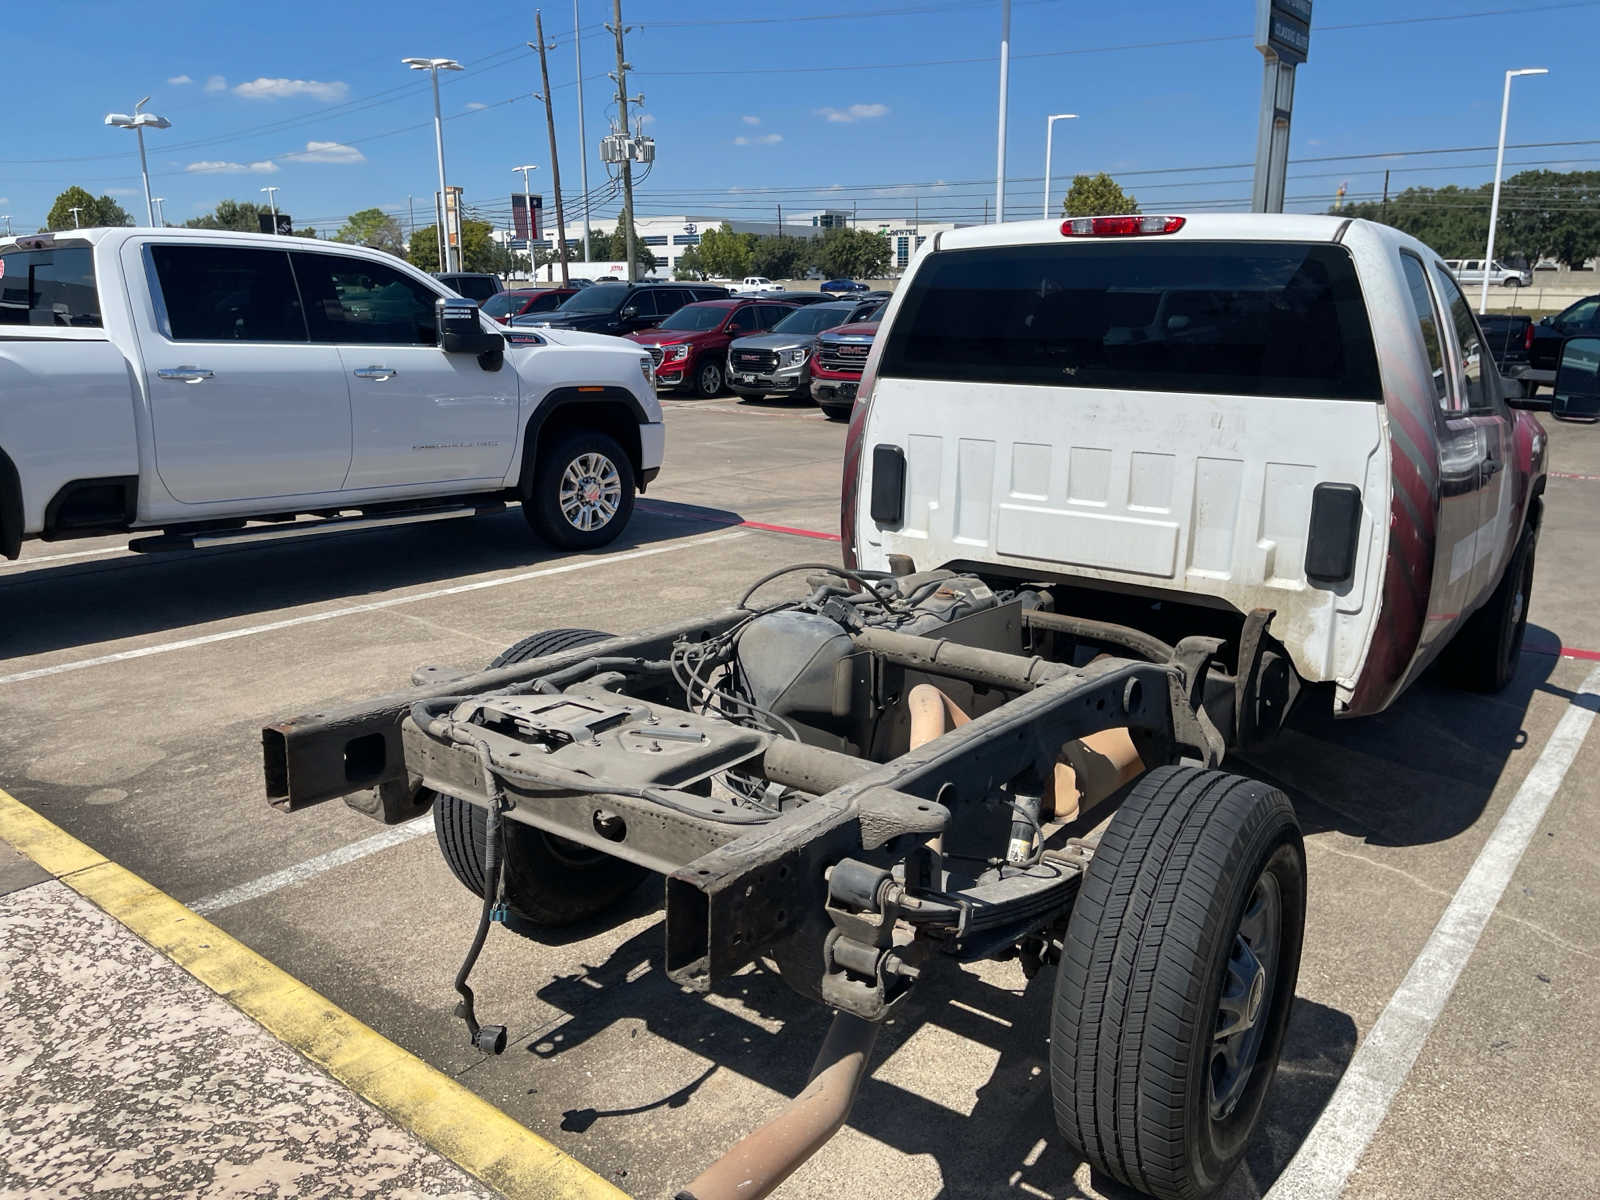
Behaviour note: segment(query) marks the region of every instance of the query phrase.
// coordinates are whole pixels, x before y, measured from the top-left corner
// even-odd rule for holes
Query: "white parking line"
[[[12,569],[29,567],[44,563],[92,557],[119,555],[130,555],[134,553],[123,546],[39,556],[26,556],[13,561],[0,562],[0,569]]]
[[[482,581],[454,586],[321,612],[79,660],[72,661],[0,676],[0,686],[64,673],[247,637],[279,630],[542,578],[560,575],[642,558],[664,554],[748,536],[745,530],[734,530],[687,539],[677,542],[594,558],[586,558],[565,564]]]
[[[200,914],[207,915],[300,883],[335,868],[358,860],[385,849],[426,835],[433,830],[433,821],[424,817],[388,828],[378,834],[312,858],[287,868],[190,903],[187,907]]]
[[[1269,1200],[1332,1200],[1340,1195],[1386,1115],[1451,994],[1530,841],[1595,720],[1594,701],[1600,697],[1600,668],[1595,668],[1584,682],[1401,984],[1354,1055],[1326,1108],[1291,1162],[1267,1194]]]

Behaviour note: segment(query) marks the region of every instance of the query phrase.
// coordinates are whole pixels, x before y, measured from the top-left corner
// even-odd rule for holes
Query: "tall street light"
[[[1003,223],[1005,219],[1005,189],[1010,27],[1011,23],[1011,0],[1002,0],[1002,19],[999,67],[996,195],[996,223]]]
[[[1505,71],[1505,76],[1502,109],[1487,242],[1480,298],[1480,313],[1485,313],[1487,306],[1489,278],[1493,257],[1506,135],[1510,91],[1513,77],[1529,75],[1544,75],[1549,73],[1547,68],[1525,68]]]
[[[152,201],[155,211],[155,224],[159,227],[164,226],[164,211],[162,207],[164,203],[164,197],[152,197]]]
[[[275,194],[279,187],[275,185],[269,185],[258,189],[262,192],[267,194],[269,199],[269,206],[272,218],[272,231],[275,235],[278,230],[277,210],[275,200]]]
[[[1053,128],[1056,121],[1067,119],[1077,119],[1077,114],[1056,114],[1047,117],[1047,136],[1044,181],[1043,218],[1048,220],[1051,216],[1050,207],[1051,163]]]
[[[150,188],[143,135],[144,128],[159,129],[170,129],[171,123],[166,118],[140,111],[151,97],[147,96],[138,101],[132,114],[111,113],[105,117],[104,124],[113,127],[133,129],[137,135],[144,194],[147,206],[147,224],[155,226],[154,208]]]
[[[537,165],[523,165],[511,168],[514,173],[521,172],[523,177],[524,191],[527,252],[529,257],[529,280],[534,278],[533,262],[533,216],[532,212],[529,179],[530,172],[537,169]]]
[[[460,71],[464,67],[454,59],[411,57],[401,61],[413,70],[430,72],[434,106],[434,120],[438,169],[438,230],[440,249],[440,265],[442,271],[459,270],[459,258],[451,262],[451,249],[445,229],[448,203],[442,134],[442,120],[440,109],[438,74],[439,70]]]
[[[81,223],[78,215],[83,211],[81,206],[73,206],[68,209],[73,217],[75,229],[80,227]]]

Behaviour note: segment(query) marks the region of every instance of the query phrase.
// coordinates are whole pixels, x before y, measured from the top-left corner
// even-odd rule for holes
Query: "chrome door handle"
[[[380,381],[388,380],[398,373],[394,370],[379,366],[367,366],[369,367],[354,370],[353,374],[358,378]]]
[[[159,378],[194,384],[213,377],[212,370],[185,365],[180,367],[158,369],[157,374]]]

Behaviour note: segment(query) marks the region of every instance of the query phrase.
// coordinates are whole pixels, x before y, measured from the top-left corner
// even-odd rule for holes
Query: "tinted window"
[[[10,250],[0,255],[0,324],[87,327],[100,327],[102,323],[93,266],[92,250],[87,246],[33,250]]]
[[[359,344],[436,345],[435,303],[439,296],[425,285],[381,263],[339,255],[299,252],[294,255],[295,271],[305,299],[312,340],[326,343]]]
[[[592,286],[579,291],[560,306],[560,312],[595,313],[615,312],[627,297],[627,289],[613,286]]]
[[[1600,298],[1588,298],[1573,305],[1559,315],[1556,322],[1561,328],[1570,332],[1588,332],[1592,330],[1600,329]]]
[[[1114,389],[1378,400],[1381,393],[1367,314],[1349,253],[1336,245],[1181,241],[1103,241],[1069,246],[1025,246],[948,251],[931,255],[910,285],[885,347],[882,371],[885,376]]]
[[[709,306],[689,305],[678,310],[660,324],[660,328],[670,330],[693,331],[704,331],[717,328],[727,314],[727,310],[720,306]]]
[[[1435,399],[1442,409],[1448,410],[1449,406],[1444,357],[1431,294],[1421,261],[1408,254],[1402,254],[1401,259],[1414,314],[1419,326],[1432,374]]]
[[[552,310],[560,306],[568,296],[559,291],[551,290],[535,297],[528,305],[526,311],[531,312],[543,312]]]
[[[696,299],[694,295],[686,289],[671,288],[657,289],[656,295],[659,313],[665,316],[675,312],[680,308]]]
[[[833,304],[809,306],[792,313],[777,323],[773,331],[789,334],[812,334],[850,322],[853,307]]]
[[[744,334],[753,333],[766,328],[761,322],[755,306],[746,306],[736,311],[731,319],[728,328],[729,332],[736,334]]]
[[[149,246],[167,315],[165,332],[176,341],[207,341],[306,342],[306,325],[286,251],[198,245],[156,244]]]
[[[482,311],[487,315],[500,319],[522,312],[527,305],[528,297],[517,293],[503,292],[490,298],[482,304]]]
[[[450,275],[442,278],[441,282],[462,296],[482,302],[487,301],[501,290],[496,280],[492,276],[476,275]]]
[[[1462,360],[1458,383],[1462,402],[1468,410],[1480,410],[1492,408],[1483,376],[1483,362],[1488,353],[1470,307],[1460,290],[1448,275],[1437,273],[1442,302],[1447,306],[1454,329]]]
[[[641,318],[648,318],[664,315],[657,294],[648,290],[640,290],[628,298],[626,306],[635,309],[634,316]],[[673,311],[669,308],[667,312]]]
[[[754,306],[758,329],[767,330],[771,328],[794,310],[786,305],[763,304]]]

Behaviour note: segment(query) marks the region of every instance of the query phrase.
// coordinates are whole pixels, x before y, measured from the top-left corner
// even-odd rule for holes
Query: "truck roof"
[[[135,236],[156,236],[164,240],[231,241],[242,245],[279,246],[288,238],[295,247],[336,247],[341,253],[351,251],[386,254],[386,252],[355,244],[285,235],[191,228],[136,226],[98,227],[56,231],[52,233],[20,233],[10,238],[0,238],[0,249],[19,243],[26,243],[43,237],[65,242],[98,244],[110,240],[119,240]]]
[[[1343,227],[1357,224],[1367,231],[1408,243],[1412,240],[1400,232],[1374,222],[1329,215],[1305,214],[1212,213],[1190,215],[1178,210],[1169,215],[1184,217],[1184,226],[1174,233],[1140,235],[1138,240],[1192,239],[1196,240],[1245,239],[1260,241],[1334,241]],[[938,249],[955,249],[1063,242],[1060,219],[1011,222],[960,228],[938,235]],[[1084,242],[1112,240],[1083,238]]]

